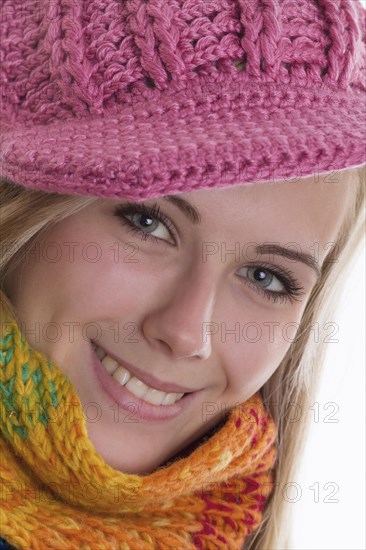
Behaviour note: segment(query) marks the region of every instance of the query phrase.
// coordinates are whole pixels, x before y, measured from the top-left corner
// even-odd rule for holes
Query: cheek
[[[252,324],[251,330],[245,330],[245,324],[240,334],[240,343],[227,341],[226,346],[228,349],[226,364],[228,365],[228,387],[235,397],[241,399],[246,399],[255,393],[271,376],[278,367],[285,355],[291,345],[291,339],[295,336],[295,331],[289,329],[289,321],[283,319],[276,322],[279,324],[271,328],[268,324],[258,323]],[[291,320],[290,324],[295,322]]]
[[[146,275],[146,267],[132,245],[127,247],[108,233],[96,230],[87,230],[76,220],[56,227],[50,232],[39,253],[40,261],[34,262],[27,277],[28,286],[47,301],[49,311],[52,306],[52,314],[80,321],[107,320],[115,321],[136,310],[136,301],[144,290],[151,295]]]
[[[110,238],[105,237],[96,231],[85,230],[77,224],[71,222],[58,225],[47,234],[47,238],[36,244],[23,264],[19,288],[22,294],[22,298],[28,300],[32,297],[42,301],[49,311],[52,307],[52,313],[66,310],[75,314],[87,314],[94,308],[99,309],[101,303],[107,303],[118,288],[124,288],[123,271],[114,260],[113,252],[110,248],[113,243]]]

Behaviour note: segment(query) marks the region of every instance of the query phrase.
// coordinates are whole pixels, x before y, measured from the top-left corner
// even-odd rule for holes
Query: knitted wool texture
[[[81,403],[71,382],[58,366],[29,345],[14,318],[5,317],[0,338],[0,449],[1,453],[0,472],[1,493],[0,536],[19,549],[28,550],[93,550],[97,549],[138,550],[240,549],[246,539],[260,524],[265,503],[273,488],[277,429],[258,392],[249,400],[229,411],[227,418],[212,436],[202,440],[188,456],[174,459],[147,475],[125,474],[110,467],[96,451],[87,434]]]
[[[139,200],[162,195],[243,183],[297,178],[363,165],[366,161],[366,45],[366,13],[359,0],[142,0],[125,1],[79,0],[1,0],[0,78],[1,95],[0,173],[20,185],[52,192]]]

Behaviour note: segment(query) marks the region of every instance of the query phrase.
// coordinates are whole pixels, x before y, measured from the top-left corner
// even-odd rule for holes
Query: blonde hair
[[[320,331],[333,319],[339,299],[362,243],[365,232],[365,199],[366,167],[362,166],[352,170],[357,184],[353,200],[343,222],[333,247],[323,262],[321,277],[313,289],[306,306],[295,338],[279,366],[261,390],[262,396],[278,427],[278,456],[275,468],[276,476],[275,489],[267,503],[262,523],[260,527],[245,545],[243,550],[289,550],[293,547],[291,529],[285,530],[285,524],[290,525],[293,506],[284,496],[283,490],[286,485],[295,481],[310,426],[310,416],[307,412],[313,404],[320,383],[326,350],[325,341],[320,332],[319,342],[313,335],[315,322]],[[300,418],[295,421],[291,421],[291,409],[300,413]]]
[[[315,322],[321,329],[331,319],[356,253],[361,244],[365,226],[364,216],[366,167],[362,166],[351,171],[358,180],[354,200],[344,220],[335,245],[330,251],[322,266],[322,276],[310,295],[295,338],[278,368],[261,389],[262,396],[278,427],[278,456],[275,467],[276,486],[266,505],[261,526],[244,545],[245,550],[288,550],[293,546],[290,539],[291,533],[285,527],[288,522],[290,505],[283,497],[283,487],[295,479],[309,427],[309,415],[305,414],[314,402],[326,349],[321,337],[319,343],[311,337]],[[3,288],[5,276],[21,261],[24,249],[41,236],[54,224],[81,210],[99,198],[87,196],[65,195],[27,189],[4,179],[0,179],[0,297],[6,310],[19,322],[15,311]],[[294,404],[301,417],[295,422],[290,419],[289,410]]]

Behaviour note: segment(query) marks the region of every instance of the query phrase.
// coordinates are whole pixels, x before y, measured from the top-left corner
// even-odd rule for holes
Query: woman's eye
[[[263,295],[269,300],[275,302],[279,300],[283,303],[286,302],[290,302],[301,301],[301,296],[305,295],[305,289],[297,280],[292,272],[278,268],[267,268],[263,266],[254,266],[241,268],[246,276],[244,278],[248,279],[249,283],[258,293]]]
[[[135,214],[125,215],[137,228],[148,234],[154,234],[155,237],[165,240],[170,240],[170,234],[168,230],[160,220],[149,215],[137,213]]]
[[[267,269],[261,268],[256,266],[254,267],[247,267],[243,268],[246,273],[246,277],[252,282],[261,288],[267,290],[280,293],[284,291],[286,287],[276,276]]]
[[[129,230],[137,234],[143,240],[149,239],[157,243],[164,241],[172,241],[176,242],[176,231],[174,225],[170,220],[160,209],[156,204],[152,207],[148,207],[143,204],[126,203],[115,208],[114,213]]]

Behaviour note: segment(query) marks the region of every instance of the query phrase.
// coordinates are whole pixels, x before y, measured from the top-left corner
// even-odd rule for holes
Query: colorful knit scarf
[[[258,392],[249,400],[231,410],[224,421],[209,435],[200,439],[188,456],[176,458],[147,475],[126,474],[110,467],[96,450],[88,436],[81,403],[71,382],[58,366],[29,345],[14,319],[7,317],[0,333],[0,502],[0,536],[17,549],[102,550],[137,550],[242,549],[245,540],[261,523],[265,504],[273,488],[276,453],[276,427]]]

